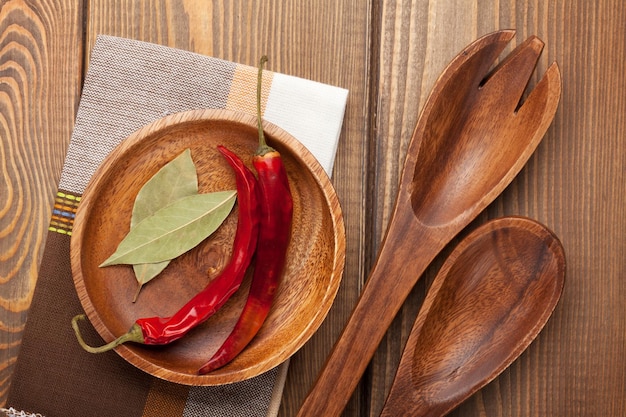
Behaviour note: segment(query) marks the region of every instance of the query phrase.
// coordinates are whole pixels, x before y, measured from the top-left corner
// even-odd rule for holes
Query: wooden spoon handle
[[[390,228],[374,268],[343,332],[335,345],[313,387],[298,413],[299,417],[339,416],[347,403],[388,328],[414,285],[432,260],[441,249],[441,245],[433,238],[431,233],[416,221],[409,207],[396,213],[390,224]]]

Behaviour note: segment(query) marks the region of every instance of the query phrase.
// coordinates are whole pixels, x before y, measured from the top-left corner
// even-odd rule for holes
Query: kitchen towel
[[[49,417],[76,416],[86,417],[233,416],[273,416],[277,415],[288,366],[288,362],[255,378],[238,383],[215,387],[192,387],[171,383],[151,376],[130,365],[114,353],[95,355],[84,352],[79,346],[69,324],[72,317],[83,312],[72,282],[69,253],[73,219],[82,194],[95,171],[111,150],[137,129],[168,114],[201,108],[227,109],[256,114],[256,68],[159,45],[123,38],[102,35],[97,38],[92,52],[74,128],[61,176],[37,284],[25,329],[21,348],[8,394],[7,404],[15,415],[21,415],[19,410]],[[340,134],[348,93],[345,89],[265,70],[263,92],[264,118],[289,132],[306,146],[330,176]]]

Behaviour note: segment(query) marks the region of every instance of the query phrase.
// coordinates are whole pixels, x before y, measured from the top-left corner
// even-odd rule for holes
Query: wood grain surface
[[[279,415],[294,416],[353,307],[374,260],[392,210],[405,152],[420,110],[440,71],[461,49],[481,35],[498,29],[513,28],[518,31],[512,47],[534,33],[547,43],[537,69],[540,75],[554,59],[559,63],[563,79],[562,99],[553,125],[524,170],[466,232],[490,218],[508,214],[526,215],[544,223],[561,238],[567,254],[567,274],[564,294],[552,318],[534,343],[509,369],[453,412],[453,416],[626,416],[626,203],[625,199],[626,143],[625,8],[621,0],[412,0],[269,0],[60,0],[4,1],[0,1],[0,176],[0,399],[4,400],[45,241],[55,191],[74,119],[84,71],[96,34],[104,33],[158,43],[251,65],[264,53],[270,55],[269,69],[350,89],[350,93],[333,178],[346,221],[347,251],[345,275],[334,307],[316,335],[292,360]],[[376,416],[380,413],[406,340],[429,283],[449,248],[433,264],[400,311],[345,412],[346,416]]]
[[[0,11],[0,258],[0,398],[5,398],[11,375],[18,352],[24,323],[35,285],[61,169],[72,129],[81,87],[83,42],[81,29],[82,9],[74,2],[44,1],[2,1]]]

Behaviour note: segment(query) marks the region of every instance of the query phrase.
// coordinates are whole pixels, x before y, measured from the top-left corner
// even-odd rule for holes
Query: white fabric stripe
[[[300,141],[318,160],[330,177],[332,171],[347,100],[348,90],[283,74],[275,73],[273,79],[264,114],[264,119],[279,126]]]

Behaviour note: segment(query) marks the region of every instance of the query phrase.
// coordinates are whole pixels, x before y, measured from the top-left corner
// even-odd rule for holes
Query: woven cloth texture
[[[168,114],[200,108],[224,108],[252,113],[256,72],[254,68],[168,47],[113,36],[99,36],[93,49],[73,132],[59,184],[59,192],[37,283],[7,401],[12,410],[28,410],[48,417],[75,416],[89,417],[128,416],[276,416],[285,380],[287,363],[262,375],[243,382],[219,387],[187,387],[156,379],[131,366],[116,354],[89,355],[78,346],[69,323],[73,315],[83,312],[73,284],[69,259],[71,227],[75,205],[69,208],[67,201],[78,201],[94,173],[105,157],[125,138],[139,128]],[[287,130],[309,148],[330,175],[332,168],[347,98],[347,90],[267,71],[264,76],[265,118]],[[101,340],[94,330],[85,329],[87,340]],[[64,219],[64,227],[58,227],[60,218]]]

